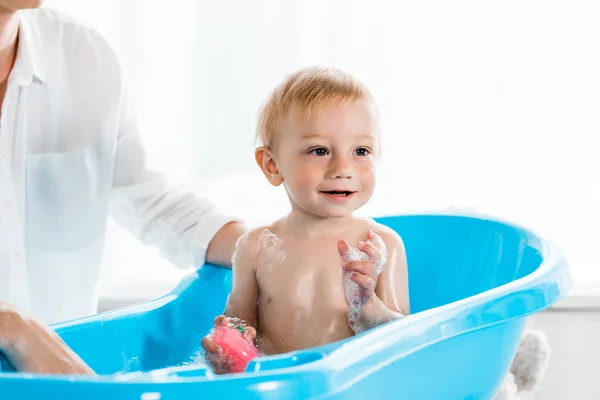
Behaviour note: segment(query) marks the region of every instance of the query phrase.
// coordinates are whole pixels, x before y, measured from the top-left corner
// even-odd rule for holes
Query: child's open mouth
[[[325,196],[332,200],[339,202],[344,202],[349,200],[356,192],[352,191],[336,190],[332,190],[334,191],[321,191]]]

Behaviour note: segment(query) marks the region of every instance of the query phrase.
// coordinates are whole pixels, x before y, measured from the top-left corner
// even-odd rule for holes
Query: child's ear
[[[268,181],[274,186],[280,186],[283,182],[283,178],[280,174],[277,168],[272,152],[264,146],[256,148],[255,154],[255,158],[257,163],[263,172]]]

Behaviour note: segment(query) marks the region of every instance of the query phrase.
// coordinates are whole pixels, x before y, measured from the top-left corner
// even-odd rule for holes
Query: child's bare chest
[[[362,232],[352,235],[345,231],[347,237],[317,238],[289,238],[272,235],[263,245],[256,271],[258,287],[258,324],[260,335],[275,346],[276,351],[282,352],[325,344],[351,336],[353,333],[348,324],[348,307],[344,297],[342,274],[342,260],[337,248],[338,239],[344,239],[354,246],[362,237]]]
[[[257,279],[261,295],[267,295],[273,300],[277,300],[282,305],[288,302],[296,304],[309,302],[330,303],[344,302],[342,286],[342,262],[334,240],[310,241],[297,241],[294,245],[286,245],[284,240],[279,245],[277,251],[263,257],[257,269]]]

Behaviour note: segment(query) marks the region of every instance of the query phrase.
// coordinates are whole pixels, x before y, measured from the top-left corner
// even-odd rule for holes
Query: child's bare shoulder
[[[246,233],[239,238],[236,244],[236,256],[243,257],[248,260],[257,260],[264,246],[264,241],[272,237],[276,237],[275,233],[277,221],[275,223],[267,225],[256,227],[247,231]]]
[[[370,229],[383,240],[385,244],[388,249],[393,248],[399,250],[404,250],[404,244],[402,239],[396,231],[389,227],[385,225],[378,223],[372,219],[366,218],[362,221],[365,225],[365,229]]]

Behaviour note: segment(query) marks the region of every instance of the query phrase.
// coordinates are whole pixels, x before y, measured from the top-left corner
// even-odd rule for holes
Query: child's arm
[[[392,310],[399,312],[406,316],[410,313],[410,308],[407,261],[404,244],[400,236],[394,230],[388,229],[379,233],[387,248],[387,263],[380,275],[377,284],[375,292],[381,301]]]
[[[258,250],[252,232],[241,237],[237,243],[236,250],[233,257],[232,266],[233,275],[231,292],[228,298],[224,314],[228,317],[237,318],[244,320],[252,327],[256,327],[257,319],[257,301],[258,291],[255,272],[256,272],[256,263]]]
[[[369,232],[369,238],[373,243],[359,243],[359,249],[367,254],[374,261],[353,261],[345,264],[344,269],[353,272],[351,279],[359,285],[361,293],[360,325],[361,331],[393,320],[402,318],[410,313],[407,264],[403,242],[397,233],[387,227],[381,227],[377,231],[377,235],[383,240],[384,246],[377,245],[377,237]],[[376,264],[385,257],[387,260],[380,274],[376,273]],[[344,244],[339,248],[340,254],[344,254]]]
[[[214,323],[215,327],[222,325],[236,325],[244,327],[244,336],[249,338],[253,341],[256,335],[255,327],[257,323],[257,298],[258,290],[255,275],[255,269],[257,257],[256,241],[252,240],[252,232],[244,235],[238,240],[232,262],[232,289],[228,298],[224,314],[215,318]],[[214,342],[211,335],[207,335],[202,341],[202,345],[206,353],[206,358],[217,373],[225,373],[230,371],[229,361],[222,356],[222,350],[219,345]]]

